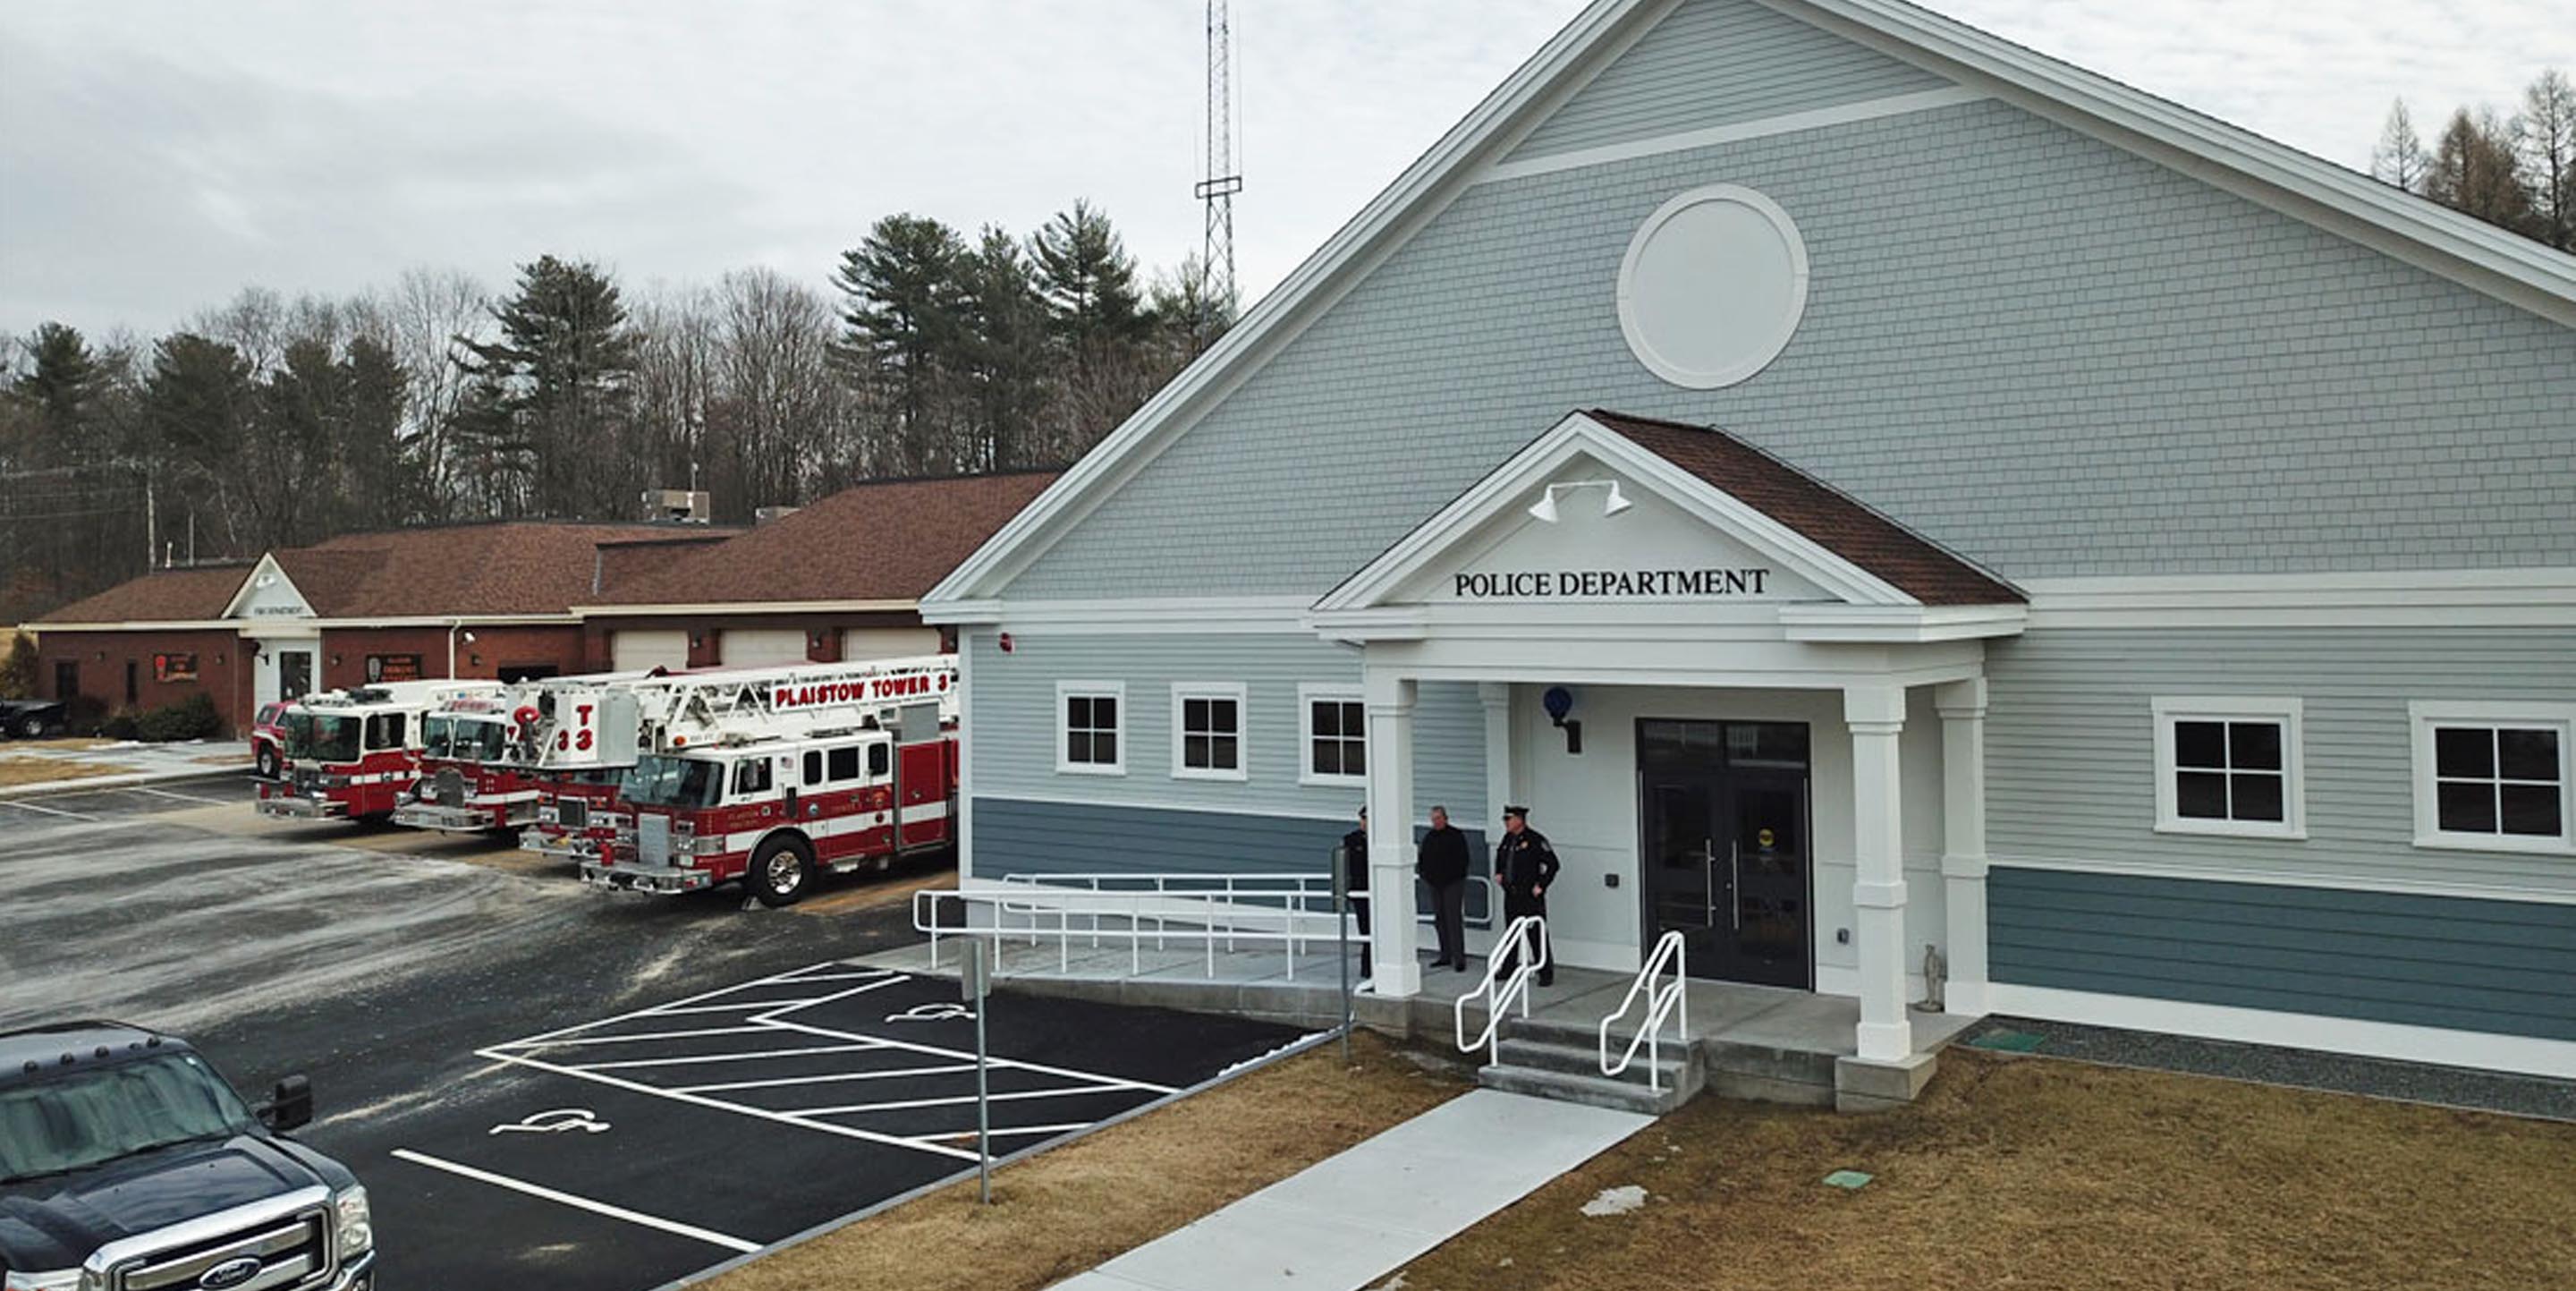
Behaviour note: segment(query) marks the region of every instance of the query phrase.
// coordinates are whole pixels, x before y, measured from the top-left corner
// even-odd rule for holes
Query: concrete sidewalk
[[[65,777],[0,786],[0,800],[115,789],[249,773],[253,762],[248,742],[200,740],[161,744],[126,742],[83,748],[41,747],[0,743],[0,758],[31,763],[51,762],[118,766],[121,770],[109,774]]]
[[[1358,1291],[1652,1123],[1652,1117],[1488,1090],[1473,1091],[1056,1287],[1063,1291],[1263,1291]]]

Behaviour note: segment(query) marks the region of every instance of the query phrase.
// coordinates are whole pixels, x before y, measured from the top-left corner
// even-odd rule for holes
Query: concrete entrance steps
[[[1054,1285],[1057,1291],[1358,1291],[1651,1124],[1647,1116],[1482,1089],[1472,1091],[1080,1276]]]
[[[1704,1086],[1704,1068],[1697,1048],[1689,1045],[1669,1045],[1658,1061],[1650,1062],[1643,1050],[1619,1077],[1601,1074],[1597,1033],[1585,1034],[1578,1028],[1532,1023],[1508,1023],[1499,1045],[1499,1059],[1480,1068],[1477,1081],[1486,1088],[1655,1116],[1670,1112],[1698,1094]]]

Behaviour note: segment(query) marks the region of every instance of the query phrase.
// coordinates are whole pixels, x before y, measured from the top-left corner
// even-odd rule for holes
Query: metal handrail
[[[1479,985],[1457,998],[1453,1005],[1455,1040],[1460,1053],[1471,1053],[1478,1048],[1489,1049],[1489,1062],[1499,1062],[1499,1029],[1509,1006],[1517,998],[1525,1021],[1529,1016],[1530,979],[1549,965],[1550,946],[1544,917],[1526,914],[1511,921],[1488,956],[1485,975]],[[1480,997],[1485,1000],[1486,1018],[1483,1031],[1472,1040],[1466,1035],[1466,1005]],[[1510,976],[1497,987],[1497,974],[1507,955],[1514,965]]]
[[[1204,944],[1207,976],[1214,977],[1217,949],[1233,950],[1238,941],[1281,945],[1287,978],[1294,980],[1297,956],[1312,942],[1339,943],[1330,887],[1313,888],[1316,875],[1058,875],[1055,882],[1024,881],[991,887],[926,890],[913,894],[913,927],[929,937],[932,968],[937,968],[942,936],[981,936],[993,940],[995,972],[1003,971],[999,950],[1004,940],[1058,943],[1060,971],[1069,971],[1071,945],[1086,938],[1094,947],[1124,939],[1131,947],[1131,971],[1142,973],[1142,947],[1149,938],[1162,950],[1172,942]],[[962,913],[962,922],[949,923],[940,917],[952,905]],[[1146,882],[1149,886],[1126,888],[1103,887],[1104,882]],[[1296,884],[1292,888],[1246,886],[1265,882]],[[984,923],[974,919],[979,905],[989,917]]]
[[[1675,1020],[1677,1044],[1687,1045],[1685,946],[1682,934],[1676,930],[1664,933],[1617,1009],[1603,1019],[1599,1027],[1600,1069],[1605,1076],[1617,1077],[1631,1065],[1641,1043],[1648,1049],[1650,1089],[1660,1094],[1660,1032],[1668,1016]],[[1646,993],[1648,1005],[1644,1023],[1615,1064],[1610,1055],[1610,1037],[1613,1024],[1627,1013],[1642,991]],[[1654,984],[1668,962],[1673,980],[1659,985]]]

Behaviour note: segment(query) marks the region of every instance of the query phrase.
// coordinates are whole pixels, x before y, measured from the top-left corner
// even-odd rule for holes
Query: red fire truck
[[[563,777],[604,768],[613,772],[633,763],[634,736],[610,730],[602,696],[621,687],[652,684],[662,679],[638,672],[543,679],[520,683],[500,693],[457,696],[425,716],[420,774],[393,815],[398,825],[452,832],[505,831],[535,824],[547,790]],[[583,724],[577,734],[564,728],[567,721]]]
[[[402,792],[416,780],[424,715],[431,709],[461,695],[499,693],[498,682],[439,680],[390,683],[305,696],[286,713],[285,771],[280,779],[260,783],[257,810],[265,815],[309,819],[383,820],[394,814]]]
[[[851,665],[828,665],[763,682],[672,687],[649,695],[639,731],[640,754],[619,785],[616,808],[622,817],[605,846],[582,859],[583,880],[598,887],[671,894],[741,879],[764,904],[783,907],[806,896],[822,870],[886,869],[898,857],[950,845],[957,776],[955,658],[946,655]]]

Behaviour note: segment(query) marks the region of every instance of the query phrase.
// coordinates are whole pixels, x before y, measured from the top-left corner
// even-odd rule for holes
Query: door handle
[[[1715,885],[1713,839],[1703,839],[1703,927],[1714,928],[1714,891]]]
[[[1740,931],[1741,918],[1740,879],[1740,839],[1730,843],[1730,907],[1731,929]]]

